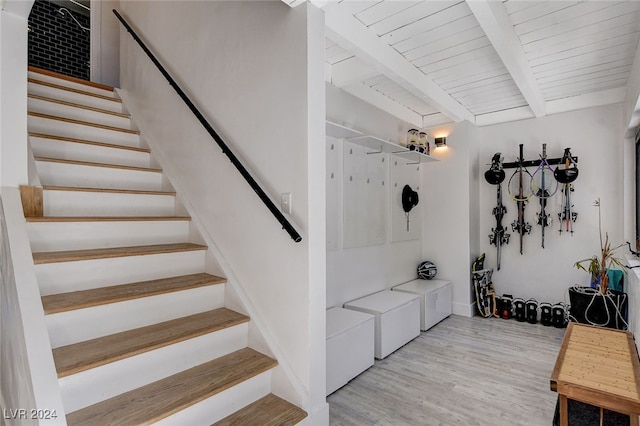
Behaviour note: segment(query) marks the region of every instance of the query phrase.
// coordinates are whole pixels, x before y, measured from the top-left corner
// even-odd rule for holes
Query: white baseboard
[[[473,303],[469,304],[457,303],[453,302],[452,305],[452,314],[468,317],[473,317],[475,312],[475,304]]]

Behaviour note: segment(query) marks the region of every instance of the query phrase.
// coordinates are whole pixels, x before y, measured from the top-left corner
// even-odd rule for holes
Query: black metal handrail
[[[295,242],[299,242],[303,239],[290,222],[286,218],[273,202],[229,148],[223,140],[175,81],[122,16],[113,8],[114,14],[135,40],[178,94],[188,107],[226,155],[269,210]]]

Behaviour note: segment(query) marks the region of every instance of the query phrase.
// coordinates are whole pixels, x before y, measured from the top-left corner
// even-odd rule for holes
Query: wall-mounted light
[[[445,147],[446,147],[446,137],[435,137],[434,140],[436,148]]]

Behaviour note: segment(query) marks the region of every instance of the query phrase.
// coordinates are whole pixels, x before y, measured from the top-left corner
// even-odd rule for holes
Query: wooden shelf
[[[363,133],[359,131],[352,129],[337,123],[326,120],[326,135],[338,139],[343,139],[350,138],[362,135]]]

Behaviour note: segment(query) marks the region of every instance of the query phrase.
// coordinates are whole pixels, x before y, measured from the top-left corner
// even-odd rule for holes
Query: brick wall
[[[60,6],[45,0],[35,0],[28,22],[30,30],[28,38],[29,44],[28,61],[29,65],[88,80],[90,76],[89,62],[90,58],[90,32],[82,30],[69,14],[70,13],[87,29],[90,24],[90,18],[81,14],[65,10],[64,15],[59,12]]]

